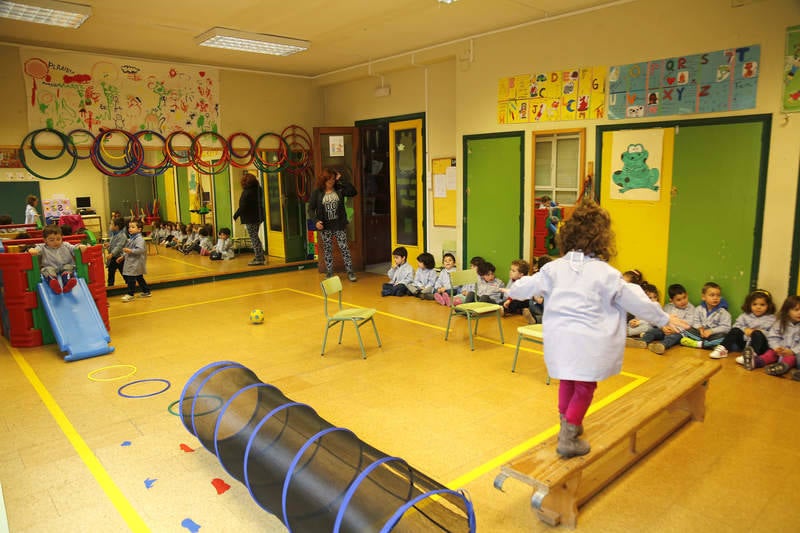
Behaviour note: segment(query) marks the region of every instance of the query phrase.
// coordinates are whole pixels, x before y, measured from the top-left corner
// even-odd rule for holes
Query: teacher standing
[[[250,238],[251,246],[254,251],[254,258],[248,264],[248,266],[265,265],[264,247],[262,245],[259,234],[259,230],[261,223],[265,220],[263,198],[263,191],[255,175],[245,171],[240,181],[242,192],[239,199],[239,207],[233,215],[234,220],[240,218],[242,224],[244,224]]]
[[[342,179],[341,173],[331,167],[326,167],[317,178],[315,188],[312,192],[309,202],[309,218],[313,221],[321,239],[327,278],[333,277],[333,241],[335,237],[342,256],[349,280],[354,282],[358,279],[353,271],[352,259],[348,244],[346,229],[348,222],[344,202],[345,198],[356,196],[357,192],[353,184]]]

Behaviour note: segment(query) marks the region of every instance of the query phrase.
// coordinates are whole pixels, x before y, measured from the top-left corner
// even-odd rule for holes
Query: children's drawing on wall
[[[610,198],[628,200],[656,201],[660,200],[661,182],[661,169],[663,145],[663,129],[651,129],[649,130],[634,130],[614,132],[612,144],[612,158],[610,186]]]
[[[786,45],[785,68],[783,98],[783,112],[796,112],[800,111],[800,26],[787,28],[786,39]]]

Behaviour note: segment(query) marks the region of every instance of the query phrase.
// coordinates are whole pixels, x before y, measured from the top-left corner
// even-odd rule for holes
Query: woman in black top
[[[263,191],[255,175],[245,171],[240,182],[242,189],[239,201],[239,207],[233,215],[234,220],[240,218],[248,233],[254,253],[254,258],[247,264],[250,266],[265,265],[264,249],[259,236],[259,227],[264,220]]]
[[[316,181],[316,186],[311,195],[309,202],[309,217],[313,220],[321,238],[327,277],[333,276],[333,238],[335,237],[341,253],[347,272],[349,281],[356,281],[357,279],[352,267],[352,258],[349,250],[346,231],[346,227],[348,223],[344,202],[344,197],[353,197],[358,193],[352,183],[342,180],[341,175],[337,170],[329,167],[324,169]]]

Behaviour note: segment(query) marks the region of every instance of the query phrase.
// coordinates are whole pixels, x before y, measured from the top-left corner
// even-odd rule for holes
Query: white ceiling
[[[0,43],[28,45],[127,57],[305,76],[317,76],[348,67],[532,21],[625,3],[633,0],[460,0],[448,6],[435,0],[72,0],[92,7],[93,15],[77,30],[56,28],[37,24],[0,19]],[[222,50],[196,46],[192,38],[215,26],[309,40],[312,44],[308,51],[285,57]]]

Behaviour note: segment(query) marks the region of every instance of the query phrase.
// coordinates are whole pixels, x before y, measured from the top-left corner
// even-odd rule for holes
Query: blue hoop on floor
[[[162,378],[150,378],[144,379],[136,380],[120,386],[117,392],[119,396],[126,398],[133,398],[131,399],[151,397],[167,391],[171,387],[171,383],[167,380]],[[163,389],[152,393],[141,395],[129,395],[122,392],[126,387],[145,382],[160,382],[166,385]]]

